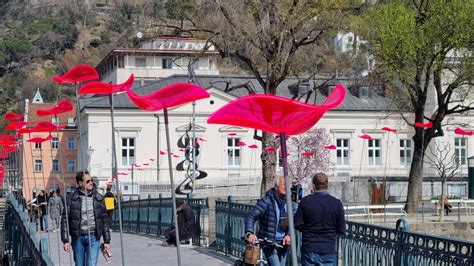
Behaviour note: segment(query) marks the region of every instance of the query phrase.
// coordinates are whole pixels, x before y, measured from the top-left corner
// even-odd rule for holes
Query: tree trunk
[[[441,184],[441,191],[440,208],[440,212],[439,221],[443,221],[444,219],[444,211],[445,213],[444,206],[444,201],[443,203],[444,195],[444,189],[446,181],[443,177]]]
[[[275,173],[276,175],[276,162],[277,158],[276,156],[277,152],[277,148],[273,142],[273,133],[263,132],[262,135],[262,152],[261,156],[262,166],[262,171],[261,194],[262,197],[268,189],[273,188]],[[275,152],[267,152],[264,150],[268,147],[275,147]]]
[[[413,139],[414,141],[414,150],[409,177],[408,186],[406,206],[407,213],[412,214],[418,211],[418,203],[422,195],[423,169],[423,145],[422,140],[415,135]]]

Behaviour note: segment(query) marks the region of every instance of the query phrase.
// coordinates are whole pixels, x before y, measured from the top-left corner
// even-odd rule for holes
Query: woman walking
[[[50,208],[49,212],[53,225],[53,232],[56,232],[57,229],[59,229],[61,218],[61,214],[63,210],[63,204],[62,199],[59,195],[59,188],[58,190],[51,192],[53,193],[49,200],[49,208]]]

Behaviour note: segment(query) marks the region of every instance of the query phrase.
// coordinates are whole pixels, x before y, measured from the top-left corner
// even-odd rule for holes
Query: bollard
[[[422,220],[424,223],[425,219],[425,204],[426,203],[422,202]]]
[[[458,214],[457,212],[458,216],[458,222],[460,222],[460,202],[457,203],[458,207]]]

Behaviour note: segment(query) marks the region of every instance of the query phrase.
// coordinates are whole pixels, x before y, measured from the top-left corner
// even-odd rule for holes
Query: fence
[[[338,238],[338,256],[341,265],[394,265],[398,266],[411,265],[474,265],[474,243],[461,241],[417,233],[409,232],[406,220],[398,220],[396,229],[386,227],[349,221],[346,222],[346,233]],[[231,196],[227,201],[216,201],[216,249],[227,256],[242,257],[246,245],[240,238],[245,235],[244,222],[246,216],[253,205],[232,202]],[[300,242],[297,237],[298,255],[299,251]]]
[[[42,238],[38,241],[36,238],[36,223],[29,223],[29,218],[27,214],[24,210],[23,204],[19,203],[13,195],[9,195],[7,198],[7,210],[5,214],[5,221],[4,225],[5,237],[5,253],[8,257],[10,265],[54,265],[48,254],[48,244],[46,238]]]
[[[163,198],[161,193],[158,198],[151,198],[151,196],[145,199],[140,199],[123,201],[121,207],[122,213],[123,231],[150,235],[155,236],[159,236],[163,234],[165,230],[173,224],[172,205],[172,198]],[[203,245],[207,244],[208,236],[208,221],[209,217],[208,208],[208,203],[207,199],[183,198],[184,201],[192,208],[195,215],[195,227],[193,239],[192,238],[193,245]],[[112,230],[119,230],[118,211],[115,211],[112,226]]]

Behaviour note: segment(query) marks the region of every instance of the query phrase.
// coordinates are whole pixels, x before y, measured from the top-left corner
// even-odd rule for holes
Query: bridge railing
[[[400,221],[396,228],[392,228],[363,223],[346,221],[346,233],[338,238],[338,256],[340,265],[354,266],[359,265],[393,265],[397,266],[414,265],[474,265],[474,242],[461,241],[419,233],[409,232],[405,219]],[[245,227],[244,222],[247,214],[254,205],[237,203],[230,198],[226,201],[216,201],[216,247],[218,251],[232,257],[241,258],[245,248],[245,244],[240,238],[245,235]],[[300,253],[300,239],[297,234],[298,255]]]
[[[123,201],[121,207],[122,213],[123,231],[128,232],[144,234],[155,236],[161,236],[173,224],[172,205],[172,198],[165,198],[160,194],[158,198],[153,198],[149,197],[144,199],[139,198],[135,200]],[[207,240],[209,212],[207,198],[182,198],[193,210],[195,217],[195,224],[194,235],[192,240],[193,244],[199,246],[204,244]],[[112,230],[119,230],[118,210],[116,207],[112,224]]]
[[[17,200],[12,194],[7,197],[7,209],[5,213],[4,232],[5,230],[5,254],[8,255],[10,265],[36,265],[47,266],[54,265],[48,254],[48,244],[46,238],[42,238],[38,241],[36,237],[36,224],[29,222],[29,218],[24,209],[24,205]]]

